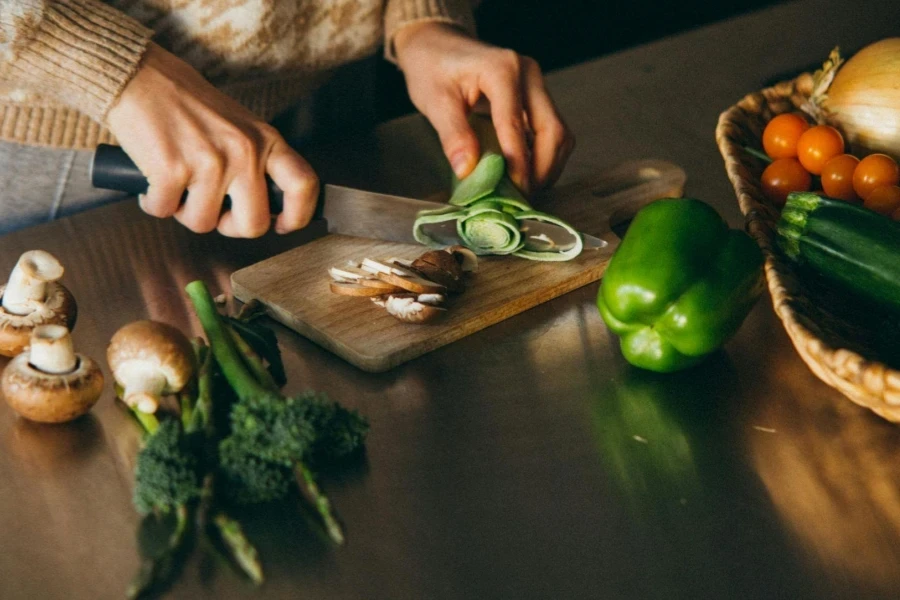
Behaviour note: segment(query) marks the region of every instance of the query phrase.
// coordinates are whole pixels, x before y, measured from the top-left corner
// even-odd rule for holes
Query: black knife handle
[[[95,151],[91,166],[91,181],[93,186],[97,188],[121,191],[131,194],[136,195],[145,193],[148,187],[148,181],[128,155],[120,147],[106,144],[99,144]],[[283,203],[283,191],[266,175],[270,213],[277,214],[282,213]],[[230,196],[225,195],[223,205],[223,211],[229,210],[231,206]]]

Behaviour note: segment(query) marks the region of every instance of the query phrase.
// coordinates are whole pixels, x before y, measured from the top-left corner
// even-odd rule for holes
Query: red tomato
[[[796,158],[784,158],[773,161],[763,172],[761,178],[762,187],[765,195],[779,207],[784,205],[788,194],[794,191],[808,191],[812,182],[811,176]]]
[[[853,186],[855,191],[863,200],[867,200],[872,191],[883,186],[894,186],[900,183],[900,168],[894,159],[884,154],[872,154],[862,159],[855,169],[853,176]]]
[[[812,174],[819,175],[827,162],[832,158],[844,153],[844,142],[839,130],[826,125],[818,125],[805,131],[797,142],[797,157],[804,168]]]
[[[860,160],[851,154],[841,154],[830,159],[824,166],[821,173],[821,184],[826,195],[831,197],[853,202],[859,202],[860,200],[853,187],[853,174]]]
[[[773,159],[797,157],[797,143],[801,136],[810,126],[803,117],[795,113],[785,113],[775,116],[765,127],[762,138],[763,147],[767,155]]]
[[[894,185],[892,186],[883,186],[876,188],[869,193],[869,197],[864,202],[865,207],[886,216],[891,215],[900,207],[900,187]]]

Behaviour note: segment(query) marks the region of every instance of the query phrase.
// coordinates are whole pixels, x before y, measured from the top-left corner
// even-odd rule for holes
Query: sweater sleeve
[[[4,0],[0,5],[0,81],[7,87],[13,87],[33,92],[74,108],[100,122],[137,69],[153,32],[136,21],[99,0],[16,0],[10,3]]]
[[[397,32],[405,26],[426,21],[446,23],[457,26],[475,36],[475,22],[471,5],[467,0],[387,0],[385,12],[385,33],[384,46],[385,58],[390,61],[396,63],[393,40]]]

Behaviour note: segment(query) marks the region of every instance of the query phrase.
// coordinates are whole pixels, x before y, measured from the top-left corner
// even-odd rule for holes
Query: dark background
[[[623,2],[610,2],[602,0],[483,0],[475,11],[479,37],[495,45],[511,48],[538,61],[545,72],[582,62],[623,49],[739,14],[783,2],[783,0],[734,0],[723,2],[712,0],[676,0],[668,2],[656,2],[648,0],[627,0]],[[383,62],[379,74],[378,119],[384,120],[414,111],[406,94],[402,76],[393,65]]]

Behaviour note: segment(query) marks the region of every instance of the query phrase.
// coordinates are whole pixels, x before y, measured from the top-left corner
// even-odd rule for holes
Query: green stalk
[[[190,392],[186,390],[183,390],[178,394],[181,411],[181,420],[183,429],[186,433],[190,431],[189,428],[192,425],[194,408],[193,405],[194,400]]]
[[[211,438],[213,434],[212,429],[212,396],[211,392],[212,380],[212,369],[211,365],[213,356],[208,347],[201,345],[198,349],[197,396],[190,425],[185,430],[191,432],[203,429],[207,437]]]
[[[246,367],[246,360],[236,348],[232,337],[228,332],[228,328],[219,314],[211,294],[203,281],[198,280],[188,284],[185,289],[193,304],[196,313],[208,338],[211,350],[224,376],[241,401],[267,395],[273,395],[280,398],[285,398],[280,392],[268,390],[253,377]],[[344,539],[340,526],[331,512],[330,503],[314,481],[311,473],[303,463],[298,461],[294,468],[301,476],[297,478],[303,493],[319,514],[329,535],[336,543],[341,544]]]
[[[333,541],[340,545],[344,543],[344,535],[341,527],[331,510],[330,500],[320,490],[309,468],[303,462],[297,461],[294,468],[298,483],[307,501],[313,505],[322,519],[326,532]]]
[[[155,433],[159,426],[158,420],[154,414],[146,413],[140,411],[135,407],[128,406],[123,400],[124,394],[124,389],[117,383],[114,385],[116,396],[129,411],[134,418],[142,427],[147,434],[151,435]]]
[[[224,376],[240,400],[245,400],[272,393],[259,383],[248,370],[240,354],[235,347],[232,338],[219,314],[214,301],[208,289],[203,281],[198,280],[188,284],[185,289],[193,304],[198,317],[208,338],[211,350]]]
[[[228,331],[237,351],[242,355],[246,366],[255,377],[258,382],[272,392],[278,393],[279,388],[271,374],[265,366],[262,359],[245,340],[238,331],[226,323],[224,326]]]
[[[263,583],[264,577],[257,550],[247,538],[244,533],[240,523],[223,512],[219,512],[213,518],[213,523],[220,535],[221,539],[231,556],[241,569],[251,580],[254,584],[259,585]]]
[[[180,505],[175,509],[176,525],[169,539],[166,549],[160,556],[143,560],[138,573],[126,592],[126,597],[131,600],[143,597],[154,588],[164,584],[171,578],[178,567],[179,555],[184,548],[184,543],[187,539],[188,523],[190,519],[189,509],[184,505]]]

